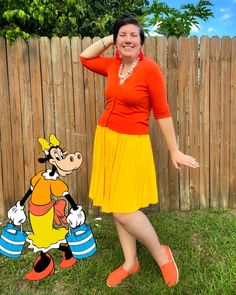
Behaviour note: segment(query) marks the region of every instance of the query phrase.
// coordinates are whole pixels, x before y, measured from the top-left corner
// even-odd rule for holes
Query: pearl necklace
[[[121,62],[119,69],[118,76],[120,79],[124,79],[130,75],[131,75],[131,74],[138,63],[140,59],[139,56],[132,65],[130,69],[124,74],[121,74],[124,66],[124,62],[122,60],[122,64]]]

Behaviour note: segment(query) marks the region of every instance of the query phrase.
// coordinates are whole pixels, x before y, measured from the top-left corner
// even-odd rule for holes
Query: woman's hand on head
[[[175,150],[170,153],[171,155],[172,162],[174,166],[176,169],[180,169],[180,166],[178,165],[182,165],[187,166],[193,168],[198,168],[200,167],[198,162],[192,157],[183,153],[179,150]]]
[[[112,33],[111,35],[109,35],[106,37],[104,38],[107,38],[109,44],[114,44],[114,37]]]
[[[107,36],[106,36],[101,39],[101,43],[103,44],[103,49],[107,49],[108,48],[112,45],[113,45],[114,41],[114,38],[112,34]]]

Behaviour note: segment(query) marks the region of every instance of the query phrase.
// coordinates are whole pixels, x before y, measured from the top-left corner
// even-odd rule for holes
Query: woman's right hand
[[[114,38],[113,34],[106,36],[102,38],[103,41],[106,48],[107,48],[114,43]]]

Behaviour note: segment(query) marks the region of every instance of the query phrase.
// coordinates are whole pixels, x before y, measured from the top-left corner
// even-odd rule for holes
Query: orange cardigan
[[[149,58],[145,57],[139,61],[133,72],[125,81],[121,86],[119,83],[118,73],[121,61],[122,60],[112,57],[106,57],[86,58],[81,56],[80,59],[83,65],[94,72],[108,77],[107,78],[105,93],[106,99],[106,107],[99,120],[98,125],[106,127],[120,133],[131,134],[149,134],[149,127],[148,129],[150,113],[152,108],[155,119],[171,117],[171,113],[167,102],[164,78],[157,64]]]

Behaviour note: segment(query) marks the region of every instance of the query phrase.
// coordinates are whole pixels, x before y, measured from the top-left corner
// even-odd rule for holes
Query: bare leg
[[[119,237],[121,241],[125,241],[125,231],[129,233],[133,238],[135,238],[145,245],[152,255],[155,260],[159,266],[164,264],[168,262],[168,258],[166,253],[160,243],[157,235],[153,227],[148,219],[144,213],[140,211],[138,211],[131,213],[127,214],[119,213],[114,213],[113,215],[117,224],[117,221],[123,228],[125,230],[120,230]],[[123,255],[126,257],[130,254],[128,251]],[[127,249],[122,247],[123,251]]]
[[[137,259],[137,253],[136,242],[136,238],[125,229],[122,224],[121,224],[116,220],[115,219],[115,223],[119,239],[123,252],[125,260],[125,263],[123,264],[123,268],[127,270],[131,269],[134,265]]]

